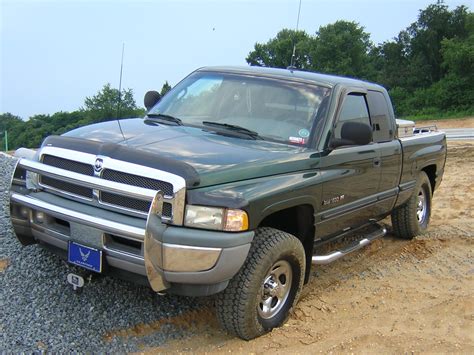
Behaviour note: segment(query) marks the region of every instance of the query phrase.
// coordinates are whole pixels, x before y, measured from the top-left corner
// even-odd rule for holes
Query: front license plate
[[[97,249],[92,248],[70,241],[68,249],[68,262],[99,273],[102,271],[102,251]]]

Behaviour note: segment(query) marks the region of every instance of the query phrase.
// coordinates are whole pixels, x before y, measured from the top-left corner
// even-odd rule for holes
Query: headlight
[[[229,209],[203,206],[187,205],[186,208],[185,219],[184,224],[189,227],[214,230],[237,231],[243,231],[248,229],[248,217],[245,211],[233,209]]]

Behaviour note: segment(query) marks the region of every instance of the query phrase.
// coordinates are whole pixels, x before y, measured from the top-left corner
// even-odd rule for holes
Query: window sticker
[[[298,132],[299,136],[305,138],[309,137],[310,133],[308,130],[303,128],[304,129],[300,129]]]
[[[289,142],[293,143],[300,144],[304,145],[306,143],[306,139],[301,137],[289,137]]]

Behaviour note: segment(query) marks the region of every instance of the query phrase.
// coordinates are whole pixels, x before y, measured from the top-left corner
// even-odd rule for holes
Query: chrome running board
[[[368,245],[375,240],[384,236],[387,232],[386,228],[379,226],[379,229],[367,235],[362,239],[347,247],[340,250],[337,250],[329,254],[325,255],[314,255],[312,258],[312,264],[328,264],[344,256],[362,248],[363,247]]]

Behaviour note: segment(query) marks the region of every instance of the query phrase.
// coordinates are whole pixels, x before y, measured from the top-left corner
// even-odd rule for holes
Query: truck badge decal
[[[336,203],[341,202],[345,199],[345,195],[343,194],[344,195],[337,196],[329,199],[323,200],[323,206],[324,206]]]
[[[97,158],[94,165],[94,169],[96,172],[100,172],[102,170],[103,166],[103,159],[99,158]]]

